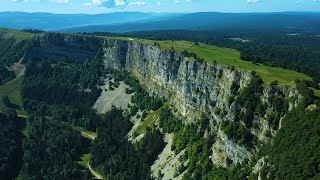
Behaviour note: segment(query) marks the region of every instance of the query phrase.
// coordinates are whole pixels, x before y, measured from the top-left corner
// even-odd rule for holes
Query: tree
[[[8,96],[3,96],[2,99],[3,104],[7,107],[9,107],[11,104],[10,100]]]

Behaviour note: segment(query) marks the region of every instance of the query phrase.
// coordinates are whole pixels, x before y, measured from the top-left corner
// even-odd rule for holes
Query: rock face
[[[25,59],[62,59],[74,61],[84,61],[87,59],[91,59],[95,57],[99,48],[101,48],[103,41],[104,40],[89,36],[81,36],[65,34],[57,33],[45,33],[37,36],[32,47],[28,52]]]
[[[147,45],[131,40],[124,40],[95,38],[90,36],[80,36],[64,34],[47,33],[37,37],[34,48],[26,55],[29,58],[48,58],[52,57],[83,61],[94,57],[99,49],[103,49],[103,60],[106,68],[117,69],[123,69],[129,72],[133,75],[144,85],[148,88],[150,93],[168,99],[174,108],[191,123],[197,124],[198,120],[204,116],[210,118],[210,125],[207,129],[208,134],[215,135],[216,140],[212,147],[212,154],[211,158],[214,164],[225,167],[231,166],[237,163],[243,163],[251,158],[259,148],[258,142],[249,148],[232,141],[221,129],[220,123],[223,121],[235,122],[235,113],[238,111],[247,111],[234,102],[230,101],[232,94],[232,87],[235,83],[240,91],[246,88],[253,78],[253,75],[249,72],[237,70],[220,65],[199,60],[185,56],[183,54],[167,50],[163,50],[157,46]],[[272,104],[270,97],[280,94],[286,99],[290,99],[288,109],[292,109],[297,103],[299,99],[299,95],[293,87],[277,86],[277,91],[270,87],[264,88],[260,98],[265,106],[265,113],[262,115],[254,115],[253,124],[257,124],[249,130],[261,143],[267,143],[275,132],[268,121],[268,114],[272,113],[276,111]]]
[[[232,164],[241,163],[250,158],[258,148],[257,146],[250,149],[235,143],[226,136],[220,129],[219,124],[222,121],[235,121],[235,112],[240,108],[234,103],[230,103],[229,99],[232,96],[231,87],[235,82],[239,87],[239,92],[249,84],[253,77],[252,73],[239,70],[236,70],[212,63],[197,60],[172,51],[163,50],[158,47],[131,41],[115,40],[109,39],[104,42],[104,60],[106,68],[119,69],[124,69],[132,74],[143,84],[147,87],[152,94],[169,99],[171,104],[182,115],[192,123],[197,123],[198,119],[204,115],[210,119],[210,126],[209,130],[211,134],[216,134],[217,140],[212,148],[212,159],[215,164],[226,167],[231,160]],[[261,100],[266,106],[266,112],[275,112],[269,99],[273,95],[280,92],[287,98],[296,98],[289,105],[290,109],[297,104],[297,91],[290,87],[278,87],[279,91],[277,92],[270,88],[266,88],[261,96]],[[267,113],[263,116],[256,116],[253,121],[259,126],[250,130],[261,142],[266,143],[270,139],[267,132],[274,133],[267,120]]]

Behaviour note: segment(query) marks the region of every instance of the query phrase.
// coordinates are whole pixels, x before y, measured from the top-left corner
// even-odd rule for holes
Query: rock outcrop
[[[249,72],[237,70],[213,63],[196,60],[193,58],[185,56],[181,53],[162,49],[157,46],[143,44],[138,42],[110,39],[104,42],[104,60],[106,68],[119,69],[124,69],[132,74],[144,85],[148,88],[151,94],[169,99],[172,106],[191,123],[197,123],[198,119],[204,115],[210,119],[211,126],[209,129],[210,133],[216,134],[217,140],[213,147],[213,156],[221,156],[219,157],[211,157],[214,163],[225,167],[228,166],[227,161],[231,160],[233,164],[242,163],[246,160],[250,159],[252,155],[258,148],[256,145],[254,148],[247,148],[233,142],[223,133],[219,127],[221,121],[235,121],[235,111],[240,110],[236,103],[230,103],[230,97],[232,96],[231,87],[235,82],[239,87],[238,92],[247,87],[254,76]],[[279,86],[277,92],[270,88],[265,88],[261,96],[261,100],[266,106],[266,112],[275,112],[269,97],[278,93],[284,94],[285,98],[293,98],[294,100],[290,102],[289,107],[291,108],[297,104],[297,91],[291,87]],[[259,126],[250,130],[263,144],[270,140],[269,133],[275,134],[267,120],[267,113],[263,116],[257,116],[253,119]]]
[[[75,62],[79,61],[83,61],[91,59],[95,57],[99,48],[101,48],[103,41],[102,39],[96,38],[92,36],[85,36],[57,33],[46,33],[37,35],[34,40],[33,45],[26,55],[25,59],[62,59],[71,61]]]

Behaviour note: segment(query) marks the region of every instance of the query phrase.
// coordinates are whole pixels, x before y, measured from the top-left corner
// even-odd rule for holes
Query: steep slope
[[[283,103],[289,104],[281,110],[286,112],[297,104],[299,97],[298,93],[292,86],[282,86],[262,88],[260,91],[254,92],[260,103],[254,104],[263,106],[263,113],[257,111],[251,114],[253,115],[249,122],[243,122],[248,130],[254,135],[257,140],[252,147],[248,147],[243,144],[235,143],[234,140],[227,136],[222,127],[223,122],[239,122],[239,114],[243,113],[248,115],[248,109],[241,107],[242,104],[235,100],[240,98],[242,92],[251,87],[251,83],[257,78],[255,74],[222,66],[217,64],[198,60],[173,51],[163,50],[156,46],[137,43],[133,41],[107,40],[104,45],[105,58],[104,60],[106,68],[121,69],[125,69],[139,79],[139,81],[147,87],[152,94],[169,99],[172,106],[177,110],[179,115],[185,118],[190,123],[199,124],[200,119],[204,116],[210,119],[210,125],[206,130],[211,134],[216,134],[217,141],[212,147],[212,161],[217,165],[228,166],[227,160],[231,159],[233,164],[242,163],[246,160],[250,159],[259,147],[258,142],[267,143],[270,139],[270,133],[274,135],[274,129],[278,129],[278,124],[273,127],[269,119],[270,114],[277,113],[272,101],[274,96],[281,96]],[[285,99],[291,99],[291,102],[285,102]],[[275,118],[280,118],[285,115],[283,114]]]

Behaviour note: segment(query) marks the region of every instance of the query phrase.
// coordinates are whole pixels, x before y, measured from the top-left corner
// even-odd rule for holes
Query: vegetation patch
[[[309,89],[313,90],[314,94],[319,97],[320,97],[320,90],[318,89],[312,88],[312,87]]]
[[[3,38],[7,39],[14,38],[15,38],[17,42],[21,42],[22,40],[31,39],[34,35],[34,34],[27,32],[13,29],[1,28],[0,29],[0,37]]]
[[[18,114],[21,115],[27,115],[27,114],[23,109],[22,99],[21,94],[22,83],[24,79],[24,76],[20,76],[5,84],[0,86],[0,95],[3,96],[8,96],[12,107],[16,109]],[[2,100],[0,103],[0,111],[4,111],[7,107],[3,104]],[[0,98],[2,98],[1,96]]]

